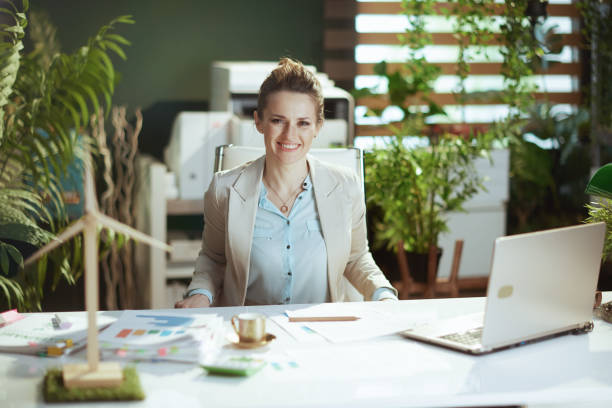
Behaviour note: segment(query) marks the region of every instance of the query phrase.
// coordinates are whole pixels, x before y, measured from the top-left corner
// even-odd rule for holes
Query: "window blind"
[[[369,1],[327,0],[325,4],[326,25],[324,39],[325,58],[324,69],[331,77],[348,89],[352,78],[352,88],[376,87],[379,92],[386,92],[386,84],[373,74],[373,68],[376,63],[386,60],[391,71],[398,69],[407,58],[407,54],[398,37],[409,27],[407,17],[402,14],[401,1]],[[550,0],[547,9],[547,16],[542,25],[543,30],[554,26],[554,31],[559,37],[562,48],[560,54],[552,54],[545,57],[546,69],[539,69],[526,80],[538,86],[533,100],[549,102],[556,105],[556,109],[571,111],[581,102],[580,85],[581,66],[579,50],[582,40],[579,30],[579,12],[571,0]],[[509,107],[494,98],[486,98],[461,105],[456,95],[459,79],[457,75],[457,63],[458,41],[452,30],[452,16],[448,19],[441,15],[426,16],[426,26],[432,37],[433,43],[422,50],[426,59],[441,68],[441,76],[435,81],[432,99],[444,108],[448,117],[432,121],[449,125],[466,123],[472,126],[485,126],[493,121],[502,119],[508,115]],[[500,73],[503,59],[499,52],[500,46],[496,35],[484,44],[485,55],[474,54],[469,63],[470,72],[465,82],[466,92],[498,91],[503,89],[503,78]],[[381,136],[390,134],[384,124],[401,119],[400,112],[390,107],[384,110],[382,117],[365,117],[367,108],[385,108],[388,103],[382,98],[366,97],[356,100],[356,136]],[[494,15],[489,17],[492,29],[503,20],[506,7],[502,2],[494,6]],[[453,4],[439,1],[436,5],[436,11],[446,8],[452,10]]]

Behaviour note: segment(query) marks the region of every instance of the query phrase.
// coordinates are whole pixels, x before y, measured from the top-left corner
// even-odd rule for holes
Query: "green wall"
[[[193,0],[31,0],[31,10],[45,10],[58,30],[58,35],[63,51],[73,51],[115,16],[131,14],[136,22],[133,26],[120,25],[118,32],[133,43],[127,50],[128,60],[124,62],[116,58],[116,68],[123,76],[116,90],[114,104],[127,104],[131,109],[139,106],[144,109],[159,101],[208,101],[210,85],[210,63],[215,60],[276,60],[282,56],[291,56],[318,67],[322,67],[323,0],[230,0],[224,1]]]

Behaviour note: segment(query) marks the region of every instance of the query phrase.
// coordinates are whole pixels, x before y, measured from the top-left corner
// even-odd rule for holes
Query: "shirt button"
[[[290,245],[287,245],[286,248],[289,249],[290,249]]]
[[[284,302],[285,300],[285,302],[289,302],[290,298],[285,298]]]
[[[298,199],[301,200],[302,198],[302,196],[299,196]]]
[[[303,186],[306,187],[307,185],[306,181],[305,183],[304,181]]]
[[[288,276],[292,276],[292,272],[288,272]]]
[[[288,224],[286,225],[290,225],[290,221],[288,219],[286,223]]]

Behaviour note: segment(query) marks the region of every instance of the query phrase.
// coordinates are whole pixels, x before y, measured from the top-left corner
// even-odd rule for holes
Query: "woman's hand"
[[[175,308],[201,308],[210,307],[210,302],[208,297],[204,295],[200,294],[196,294],[186,298],[175,303]]]

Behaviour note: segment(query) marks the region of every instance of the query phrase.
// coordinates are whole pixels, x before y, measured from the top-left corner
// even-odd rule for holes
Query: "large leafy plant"
[[[509,218],[510,232],[514,233],[579,223],[584,217],[583,204],[587,198],[584,189],[589,177],[591,161],[589,150],[588,113],[582,108],[571,114],[555,111],[552,106],[545,104],[536,104],[529,109],[523,119],[525,124],[521,130],[521,138],[510,145],[512,157],[510,169],[512,176],[510,186]]]
[[[30,33],[34,51],[25,54],[23,42],[29,20],[28,15],[28,1],[24,0],[20,10],[9,0],[0,11],[10,22],[0,25],[0,111],[0,300],[4,297],[8,305],[14,304],[25,309],[39,309],[48,270],[52,271],[51,276],[53,287],[63,278],[72,284],[80,273],[80,241],[76,239],[54,251],[49,257],[44,257],[33,267],[23,268],[24,257],[34,249],[48,242],[69,223],[64,205],[60,180],[76,157],[92,148],[89,138],[80,135],[85,133],[92,114],[109,109],[117,77],[111,58],[112,52],[125,59],[122,47],[128,44],[127,40],[112,32],[118,23],[133,23],[129,16],[119,17],[104,26],[86,44],[71,54],[61,53],[53,40],[53,32],[44,21],[34,26]]]
[[[360,90],[356,92],[357,97],[385,98],[387,104],[370,103],[369,115],[380,116],[389,105],[402,113],[400,121],[386,125],[392,135],[384,147],[375,149],[366,156],[366,185],[368,202],[375,235],[375,247],[385,244],[388,249],[396,250],[401,242],[406,251],[427,254],[431,247],[437,247],[440,234],[448,230],[447,217],[449,212],[461,211],[465,202],[482,188],[482,181],[475,170],[474,161],[478,156],[486,156],[492,142],[493,133],[486,134],[466,132],[460,135],[448,133],[439,126],[426,125],[430,117],[447,115],[431,96],[434,80],[440,75],[440,68],[426,60],[423,52],[425,47],[432,43],[432,36],[425,28],[425,16],[437,14],[436,2],[432,0],[402,0],[402,7],[410,28],[400,37],[409,57],[393,72],[385,61],[374,66],[374,73],[383,79],[387,86],[386,94],[376,94],[376,90]],[[467,98],[463,84],[468,71],[466,47],[477,43],[478,37],[487,34],[479,19],[484,14],[459,14],[470,5],[475,12],[479,10],[472,1],[462,0],[452,12],[459,15],[455,27],[456,35],[461,37],[458,70],[462,85],[456,94],[460,102],[464,104]],[[416,137],[420,137],[420,143],[412,143]]]
[[[482,182],[474,166],[474,159],[487,151],[481,143],[473,143],[455,135],[443,134],[425,146],[408,146],[404,141],[404,137],[397,135],[392,138],[385,148],[375,150],[366,156],[367,171],[366,176],[367,200],[371,206],[380,208],[381,219],[374,225],[378,244],[384,241],[389,249],[396,249],[399,242],[403,242],[405,250],[418,253],[427,253],[432,245],[437,247],[439,234],[448,231],[447,216],[449,212],[462,211],[462,205],[482,188]]]

